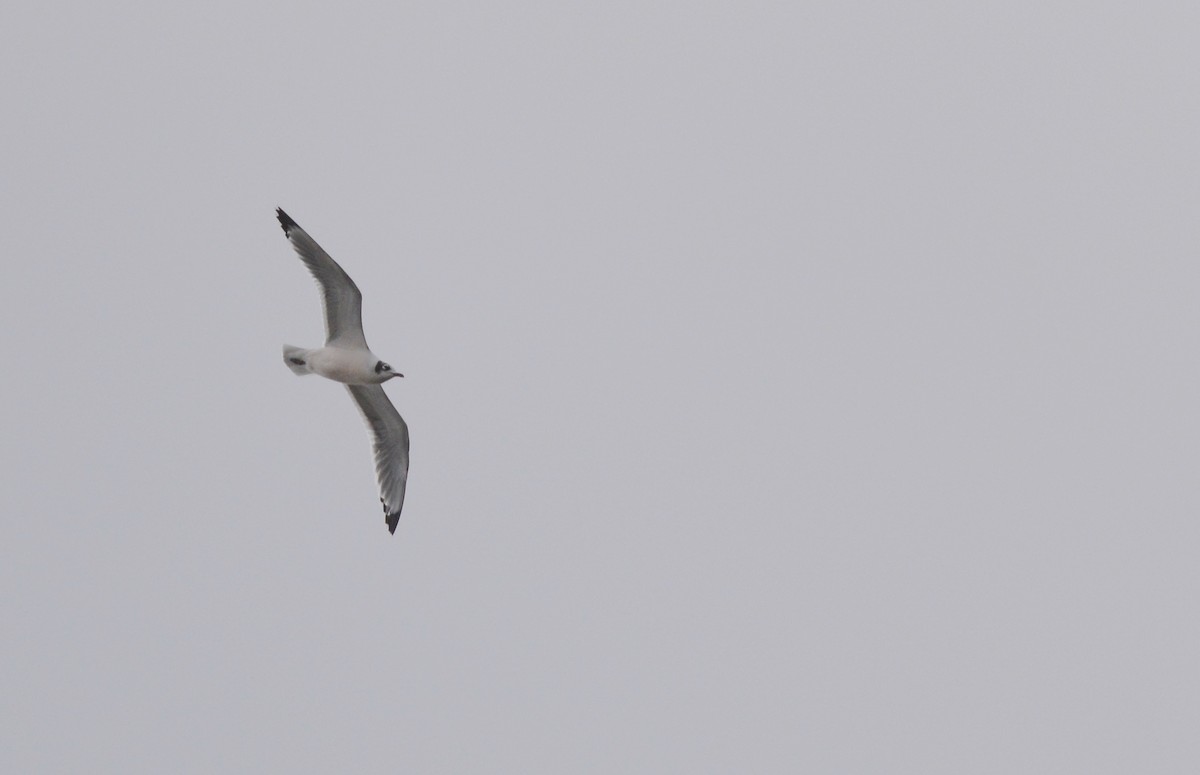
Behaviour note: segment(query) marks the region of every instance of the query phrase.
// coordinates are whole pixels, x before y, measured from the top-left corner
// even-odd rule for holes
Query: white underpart
[[[363,385],[368,384],[380,384],[392,377],[390,373],[380,373],[374,370],[380,359],[368,350],[331,346],[308,351],[306,359],[313,372],[332,380],[347,384]]]

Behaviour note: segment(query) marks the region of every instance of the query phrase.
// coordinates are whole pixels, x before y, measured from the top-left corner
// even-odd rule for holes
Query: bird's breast
[[[374,365],[379,361],[371,352],[363,350],[352,350],[335,347],[325,347],[309,353],[308,362],[314,372],[329,379],[347,384],[376,384],[380,382],[379,375],[375,372]]]

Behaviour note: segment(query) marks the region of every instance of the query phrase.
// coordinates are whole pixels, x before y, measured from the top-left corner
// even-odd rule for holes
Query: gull
[[[316,374],[344,384],[361,412],[372,434],[376,471],[386,523],[390,533],[394,534],[404,500],[409,462],[409,435],[407,425],[386,395],[381,385],[391,379],[403,376],[374,354],[367,345],[361,323],[361,292],[345,271],[290,217],[281,209],[277,209],[277,217],[289,241],[320,287],[324,312],[327,338],[324,347],[309,349],[283,345],[284,363],[297,375]]]

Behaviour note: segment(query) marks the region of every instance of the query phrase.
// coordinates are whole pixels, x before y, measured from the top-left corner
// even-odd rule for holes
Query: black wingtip
[[[284,212],[281,208],[277,208],[277,217],[285,233],[285,235],[289,233],[292,228],[298,228],[298,226],[294,220]]]
[[[399,510],[393,513],[388,513],[388,508],[386,503],[383,498],[380,498],[380,502],[383,507],[385,515],[385,521],[387,524],[390,532],[393,536],[397,527],[400,514]]]

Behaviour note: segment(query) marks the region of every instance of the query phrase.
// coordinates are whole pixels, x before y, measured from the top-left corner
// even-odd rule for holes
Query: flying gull
[[[277,209],[277,217],[294,249],[317,281],[321,290],[327,336],[324,348],[307,349],[283,345],[284,363],[297,375],[316,374],[345,384],[372,432],[376,469],[385,518],[389,531],[394,535],[404,499],[409,461],[409,435],[407,426],[380,385],[393,378],[403,376],[371,352],[366,342],[361,323],[361,292],[344,270],[291,218],[281,209]]]

